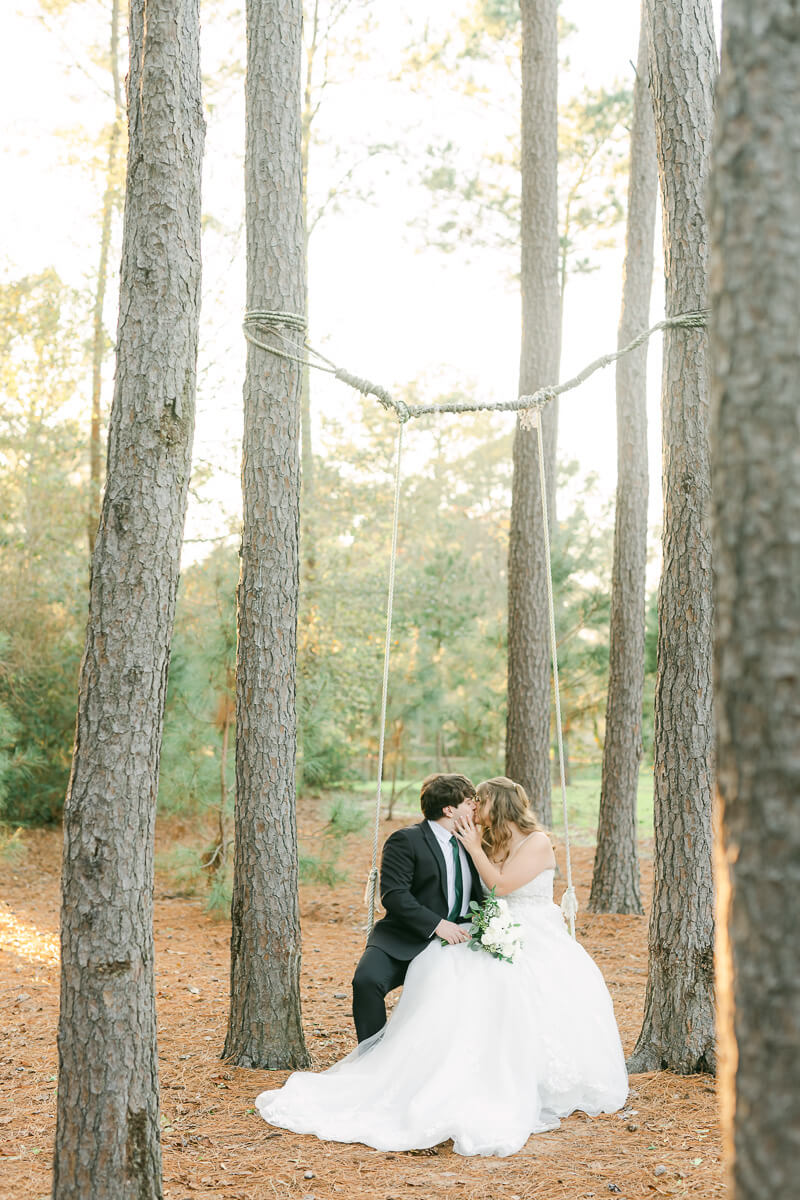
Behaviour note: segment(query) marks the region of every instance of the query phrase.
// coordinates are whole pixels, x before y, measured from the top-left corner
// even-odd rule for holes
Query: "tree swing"
[[[537,431],[539,471],[549,617],[551,660],[566,863],[566,888],[560,905],[573,939],[578,905],[573,883],[568,819],[553,589],[541,413],[548,404],[560,394],[575,389],[593,374],[641,346],[655,333],[671,328],[695,328],[707,325],[708,310],[696,310],[665,318],[639,334],[625,347],[596,359],[564,383],[540,388],[533,394],[520,396],[515,400],[492,403],[467,401],[436,405],[409,405],[395,398],[383,387],[337,366],[308,343],[306,336],[307,323],[302,315],[272,310],[253,310],[246,313],[243,325],[244,337],[253,345],[277,357],[328,373],[365,396],[373,396],[384,409],[394,413],[398,426],[395,460],[395,480],[385,635],[372,857],[365,896],[368,913],[366,932],[371,933],[375,920],[386,717],[401,485],[403,430],[409,420],[430,414],[487,411],[518,412],[521,428]],[[263,340],[271,335],[279,344]],[[303,338],[299,345],[292,335]]]

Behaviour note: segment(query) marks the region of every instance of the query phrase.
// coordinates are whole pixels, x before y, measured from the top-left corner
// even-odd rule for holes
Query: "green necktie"
[[[450,841],[453,851],[455,871],[455,901],[452,909],[448,916],[448,920],[453,921],[457,921],[461,917],[461,913],[463,898],[463,884],[462,871],[458,840],[452,834]]]

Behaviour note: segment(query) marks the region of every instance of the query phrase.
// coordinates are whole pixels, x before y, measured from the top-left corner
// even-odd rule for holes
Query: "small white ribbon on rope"
[[[568,887],[565,891],[562,898],[560,907],[564,918],[572,928],[577,915],[579,907],[576,893],[574,887]]]
[[[551,401],[556,398],[556,393],[551,389],[543,389],[530,396],[524,396],[519,399],[531,402],[529,407],[521,408],[518,412],[518,422],[521,429],[527,431],[536,431],[539,426],[540,414]]]
[[[376,891],[376,887],[378,879],[378,870],[376,866],[373,866],[368,874],[364,896],[364,904],[367,906],[374,905]]]

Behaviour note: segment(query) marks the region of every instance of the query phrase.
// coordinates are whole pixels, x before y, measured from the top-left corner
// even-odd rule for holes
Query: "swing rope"
[[[545,555],[545,573],[547,589],[551,655],[557,739],[567,875],[567,886],[561,901],[561,910],[568,923],[571,936],[575,939],[575,920],[578,910],[577,896],[573,885],[567,802],[565,761],[563,745],[562,720],[555,618],[554,594],[552,573],[544,447],[543,442],[542,415],[544,404],[519,418],[522,428],[535,428],[538,436],[539,470],[543,536]]]
[[[576,375],[563,383],[544,387],[514,400],[497,402],[453,402],[441,405],[410,405],[393,397],[386,388],[337,366],[307,343],[305,318],[301,315],[275,310],[250,310],[244,315],[243,332],[248,343],[279,358],[331,374],[363,395],[375,397],[383,408],[394,413],[399,425],[396,455],[394,502],[383,670],[376,798],[372,858],[365,895],[368,912],[366,931],[369,936],[374,925],[378,875],[378,858],[389,668],[401,490],[401,458],[404,425],[411,419],[426,415],[486,411],[518,412],[520,429],[537,430],[540,483],[556,726],[567,873],[567,886],[560,905],[573,939],[578,905],[572,876],[558,663],[542,425],[542,410],[558,396],[576,388],[597,371],[606,367],[641,346],[655,333],[674,328],[704,328],[708,322],[709,310],[693,310],[663,319],[639,334],[627,346],[592,361]],[[284,328],[303,335],[301,346],[284,332]],[[271,335],[281,346],[263,339]]]
[[[396,454],[394,503],[385,637],[377,777],[377,790],[375,808],[372,860],[364,899],[368,908],[367,933],[371,933],[374,924],[375,905],[378,877],[377,865],[380,833],[380,820],[386,720],[395,577],[401,489],[401,463],[404,423],[401,419],[399,423]]]

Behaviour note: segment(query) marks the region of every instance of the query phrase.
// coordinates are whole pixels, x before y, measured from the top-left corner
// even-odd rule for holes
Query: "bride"
[[[578,1109],[592,1115],[622,1108],[628,1092],[627,1073],[610,996],[595,962],[569,934],[552,896],[555,860],[549,838],[535,819],[523,787],[502,776],[477,786],[475,815],[455,815],[452,829],[476,866],[485,891],[505,898],[522,946],[513,963],[436,938],[410,963],[402,993],[389,1023],[325,1073],[294,1073],[282,1089],[263,1092],[255,1101],[261,1116],[271,1124],[338,1142],[360,1142],[378,1149],[398,1151],[430,1147],[452,1138],[456,1154],[505,1156],[518,1152],[531,1134],[557,1128],[559,1119]]]

